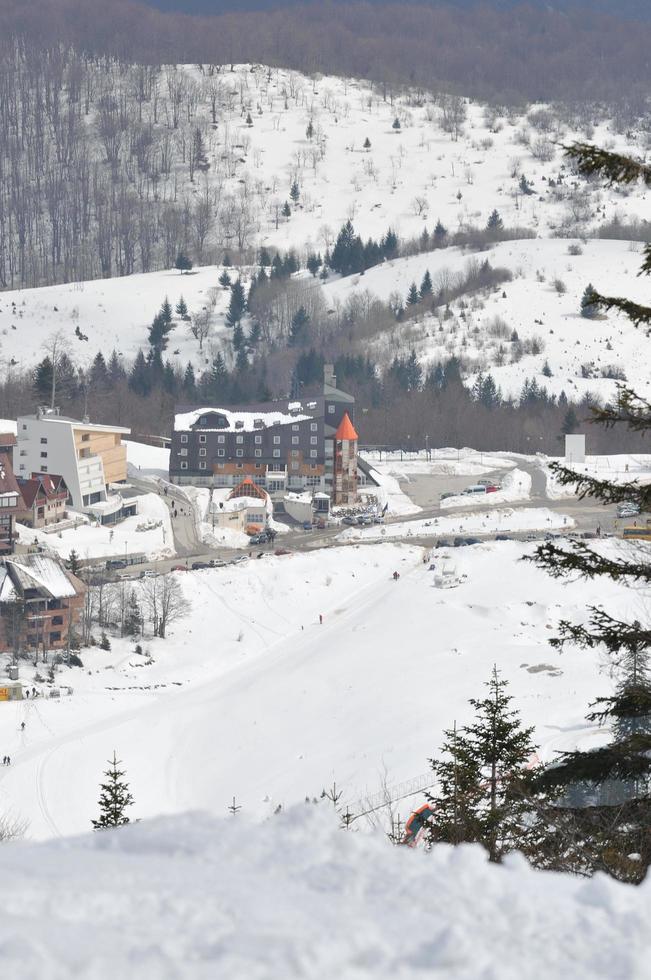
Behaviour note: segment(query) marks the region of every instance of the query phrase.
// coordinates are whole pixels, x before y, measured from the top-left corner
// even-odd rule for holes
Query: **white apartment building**
[[[49,473],[63,476],[69,491],[71,508],[80,511],[92,511],[94,505],[100,510],[106,511],[108,499],[107,488],[109,484],[125,482],[127,477],[126,448],[122,443],[122,436],[131,433],[129,428],[80,421],[60,415],[58,409],[39,409],[35,415],[19,417],[17,421],[17,443],[14,454],[16,476],[28,478],[34,473]],[[121,506],[121,499],[117,496],[116,507]]]

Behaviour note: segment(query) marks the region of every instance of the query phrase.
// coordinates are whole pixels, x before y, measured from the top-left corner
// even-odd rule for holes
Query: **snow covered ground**
[[[586,474],[597,479],[606,480],[618,484],[626,483],[635,481],[641,484],[648,484],[651,480],[651,455],[639,454],[619,454],[615,455],[587,456],[585,464],[565,463],[564,458],[551,459],[547,462],[556,462],[567,466],[579,474]],[[573,486],[562,486],[549,468],[548,463],[543,465],[547,480],[546,490],[547,496],[554,500],[574,495]]]
[[[396,538],[448,535],[487,534],[536,530],[548,530],[569,529],[573,527],[575,522],[569,517],[553,512],[546,508],[530,508],[514,510],[509,508],[498,510],[491,510],[447,517],[392,523],[384,526],[350,527],[337,536],[340,541],[381,541]],[[483,508],[498,493],[489,495],[479,503],[475,498],[473,506]]]
[[[462,507],[494,507],[507,502],[521,501],[530,499],[532,480],[531,476],[522,470],[516,468],[504,474],[500,486],[500,490],[476,496],[460,494],[441,501],[441,510]]]
[[[80,977],[207,980],[243,977],[259,980],[353,980],[437,977],[443,980],[580,978],[641,980],[648,974],[651,885],[626,886],[600,876],[592,880],[532,871],[519,856],[508,857],[503,868],[489,864],[479,846],[436,847],[431,854],[390,847],[382,836],[341,831],[326,804],[298,806],[255,827],[242,815],[218,820],[201,814],[147,821],[120,830],[39,845],[12,844],[3,847],[3,888],[0,900],[0,936],[4,972],[14,980],[76,980]]]
[[[604,603],[613,615],[642,617],[645,593],[606,582],[556,582],[520,558],[534,546],[508,540],[455,550],[456,570],[467,579],[449,593],[435,589],[420,548],[394,544],[352,546],[252,560],[237,566],[176,574],[192,607],[190,617],[171,626],[168,640],[145,638],[141,655],[134,652],[134,641],[111,636],[112,650],[84,649],[84,668],[59,668],[55,683],[73,686],[71,697],[0,704],[0,751],[12,755],[12,767],[0,767],[1,806],[30,820],[29,836],[39,839],[86,830],[96,810],[97,787],[105,761],[115,748],[127,768],[141,818],[199,808],[223,815],[234,794],[252,818],[315,795],[335,780],[351,806],[379,789],[383,771],[391,784],[422,776],[446,726],[468,719],[468,697],[478,696],[494,662],[504,673],[525,722],[534,725],[542,759],[552,759],[556,750],[598,744],[605,733],[584,721],[588,702],[612,690],[611,668],[598,652],[552,649],[547,642],[561,618],[584,620],[588,603]],[[23,661],[21,675],[31,686],[35,669]],[[615,550],[625,546],[611,539],[598,547]]]
[[[151,446],[131,441],[125,441],[127,452],[128,475],[134,477],[143,479],[149,477],[168,479],[169,475],[169,449]]]
[[[33,529],[20,524],[16,524],[20,545],[38,543],[66,559],[71,551],[75,550],[79,559],[114,556],[123,557],[142,552],[152,559],[171,557],[175,554],[173,536],[169,511],[163,500],[156,494],[144,494],[137,498],[138,512],[135,516],[127,518],[112,527],[88,522],[65,530],[48,533],[41,529]]]

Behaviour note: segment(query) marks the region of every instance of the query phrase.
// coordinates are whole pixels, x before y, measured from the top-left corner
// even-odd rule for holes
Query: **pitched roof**
[[[5,453],[0,453],[0,494],[4,495],[13,494],[20,496],[20,491],[13,469],[9,455]]]
[[[31,479],[20,480],[19,484],[23,499],[28,508],[32,507],[34,501],[40,492],[47,500],[60,496],[67,495],[67,487],[63,478],[57,474],[51,474],[33,473]]]
[[[264,489],[258,486],[252,481],[250,477],[246,477],[236,486],[233,489],[229,495],[229,500],[240,497],[246,497],[266,500],[268,495]]]
[[[335,433],[335,438],[339,441],[355,441],[359,438],[347,412],[346,411]]]
[[[8,574],[2,585],[2,600],[10,601],[10,589],[6,579],[10,579],[13,587],[13,594],[21,594],[27,589],[35,589],[48,598],[64,598],[74,596],[83,590],[83,584],[64,568],[62,564],[52,557],[40,554],[35,554],[4,559],[3,567]]]

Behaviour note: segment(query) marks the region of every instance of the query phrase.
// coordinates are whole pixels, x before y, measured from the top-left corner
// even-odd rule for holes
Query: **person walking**
[[[321,614],[319,614],[319,622],[321,626],[323,623],[323,615]]]

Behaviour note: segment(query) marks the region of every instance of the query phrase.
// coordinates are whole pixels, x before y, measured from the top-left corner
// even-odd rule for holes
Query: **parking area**
[[[401,489],[410,499],[414,503],[424,509],[430,509],[439,507],[441,494],[447,492],[456,492],[461,493],[470,485],[476,482],[477,477],[465,475],[439,474],[418,474],[410,475],[408,480],[399,480]],[[498,469],[480,474],[481,479],[487,479],[499,484],[509,470],[503,469]]]

